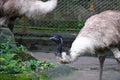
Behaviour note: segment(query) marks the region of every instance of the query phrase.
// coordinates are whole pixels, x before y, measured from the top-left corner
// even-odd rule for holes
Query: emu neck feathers
[[[57,47],[57,51],[58,53],[62,53],[62,44],[58,44]]]
[[[93,44],[97,42],[93,42],[95,41],[89,38],[83,37],[77,37],[72,44],[71,48],[69,53],[71,54],[67,55],[66,53],[62,53],[62,57],[61,61],[66,62],[71,62],[75,61],[78,57],[86,53],[90,53],[95,54],[94,47],[95,49],[95,44]]]

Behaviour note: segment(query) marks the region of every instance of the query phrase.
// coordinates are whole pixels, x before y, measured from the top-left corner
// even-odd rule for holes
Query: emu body
[[[83,28],[79,33],[76,38],[73,42],[71,47],[68,53],[62,53],[62,57],[60,59],[62,63],[69,63],[74,61],[80,56],[87,53],[94,54],[96,53],[98,55],[100,63],[100,76],[99,80],[102,80],[102,78],[103,64],[105,60],[106,50],[111,50],[113,53],[119,64],[120,64],[120,52],[118,48],[119,45],[120,47],[120,11],[111,10],[107,10],[107,11],[102,12],[98,14],[94,15],[87,19],[87,20]]]
[[[4,25],[7,21],[8,23],[8,27],[12,30],[14,26],[14,22],[16,18],[25,16],[25,17],[29,18],[33,18],[34,19],[39,18],[46,14],[50,12],[55,8],[57,4],[57,0],[49,0],[45,2],[43,2],[39,0],[0,0],[0,25]]]

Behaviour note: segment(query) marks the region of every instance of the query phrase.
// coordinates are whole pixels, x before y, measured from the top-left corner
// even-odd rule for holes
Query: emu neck
[[[60,42],[57,46],[57,51],[58,53],[62,53],[62,44]]]

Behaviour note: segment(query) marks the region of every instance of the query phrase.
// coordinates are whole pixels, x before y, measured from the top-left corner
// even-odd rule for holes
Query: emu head
[[[55,36],[50,37],[50,40],[54,41],[57,45],[57,49],[56,50],[55,55],[57,58],[58,59],[59,59],[62,64],[66,64],[72,62],[71,59],[72,61],[70,54],[70,52],[63,52],[62,49],[63,40],[62,36],[58,35],[53,35]]]
[[[58,35],[54,35],[53,37],[50,37],[50,40],[54,41],[57,45],[57,50],[56,48],[55,56],[60,57],[61,57],[62,50],[62,46],[63,42],[62,36]]]

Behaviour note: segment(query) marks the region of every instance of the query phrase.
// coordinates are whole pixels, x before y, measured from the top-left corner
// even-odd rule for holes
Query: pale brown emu
[[[87,20],[82,30],[81,30],[76,38],[72,44],[72,45],[68,53],[63,52],[61,55],[63,56],[59,58],[62,63],[69,63],[74,61],[80,56],[86,53],[97,54],[99,58],[100,64],[100,73],[99,80],[102,80],[102,76],[103,66],[105,59],[106,50],[111,50],[113,53],[119,64],[120,64],[120,52],[118,48],[119,45],[120,47],[120,11],[111,10],[107,10],[107,11],[102,12],[98,14],[94,15]]]
[[[57,4],[57,0],[49,0],[45,2],[43,2],[40,0],[0,0],[0,25],[4,25],[7,21],[8,23],[8,27],[12,30],[13,30],[14,24],[14,22],[16,18],[24,16],[28,18],[32,18],[36,19],[34,18],[39,18],[46,14],[50,12],[55,8]]]

